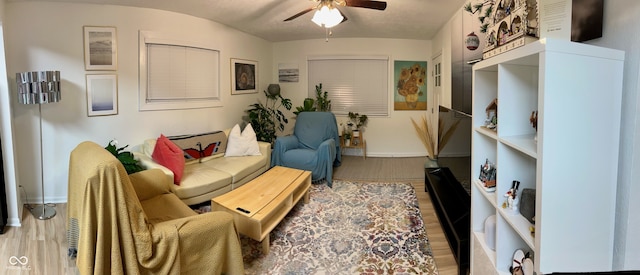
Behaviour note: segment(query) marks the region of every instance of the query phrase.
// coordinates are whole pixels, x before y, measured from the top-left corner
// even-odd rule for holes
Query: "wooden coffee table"
[[[297,203],[302,197],[307,204],[309,200],[308,191],[311,185],[311,172],[279,166],[275,166],[253,180],[240,187],[220,196],[213,198],[211,206],[212,211],[224,211],[230,213],[234,216],[234,223],[239,233],[261,242],[264,255],[269,253],[269,234]]]

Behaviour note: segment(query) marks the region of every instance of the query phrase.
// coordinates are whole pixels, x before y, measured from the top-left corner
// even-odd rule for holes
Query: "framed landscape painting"
[[[280,83],[293,82],[299,82],[299,72],[298,65],[294,63],[282,63],[278,65],[279,81]]]
[[[104,27],[84,26],[84,52],[85,70],[117,70],[117,50],[116,27]]]
[[[257,93],[258,73],[257,67],[259,63],[256,61],[246,60],[231,58],[231,95],[242,94],[246,94]]]

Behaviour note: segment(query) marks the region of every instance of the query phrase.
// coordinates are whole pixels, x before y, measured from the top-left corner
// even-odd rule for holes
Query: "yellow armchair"
[[[240,245],[231,215],[221,212],[215,212],[198,215],[170,191],[170,184],[163,172],[153,169],[128,175],[120,162],[102,147],[92,142],[87,141],[80,144],[70,154],[67,219],[67,233],[69,244],[69,254],[77,257],[76,261],[80,274],[244,274]]]

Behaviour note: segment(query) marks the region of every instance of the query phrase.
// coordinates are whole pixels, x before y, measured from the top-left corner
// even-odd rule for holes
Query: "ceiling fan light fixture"
[[[331,6],[326,5],[322,5],[315,13],[312,19],[313,22],[319,26],[326,28],[331,28],[339,24],[344,18],[338,9]]]

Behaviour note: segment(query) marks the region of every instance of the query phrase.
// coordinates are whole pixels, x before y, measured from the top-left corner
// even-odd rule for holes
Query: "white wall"
[[[169,135],[201,132],[228,128],[240,122],[245,109],[259,98],[265,98],[261,91],[271,82],[272,58],[271,43],[211,21],[181,14],[157,10],[117,6],[63,3],[31,2],[6,2],[3,24],[6,55],[14,130],[18,179],[17,184],[24,186],[29,203],[41,201],[38,105],[18,105],[16,97],[15,73],[25,71],[48,70],[61,70],[62,102],[42,105],[42,125],[44,160],[45,194],[47,202],[67,202],[68,154],[80,141],[89,140],[105,146],[111,139],[118,139],[120,145],[135,145],[148,138],[154,138],[162,134]],[[208,42],[219,46],[221,53],[221,78],[220,88],[224,107],[203,109],[138,112],[138,33],[139,29],[166,33],[173,36]],[[83,26],[115,26],[117,30],[118,71],[85,71],[83,60]],[[118,104],[119,114],[111,116],[87,117],[85,74],[116,73],[118,77]],[[259,61],[259,94],[230,96],[230,61],[232,57]]]
[[[384,157],[405,156],[426,156],[426,150],[418,138],[409,118],[419,119],[427,111],[393,111],[393,93],[394,89],[393,76],[393,60],[415,60],[428,62],[428,75],[431,76],[431,58],[432,54],[431,41],[425,40],[375,39],[354,38],[350,39],[339,39],[329,38],[328,43],[323,39],[273,43],[273,50],[273,78],[277,80],[277,67],[279,63],[291,63],[298,64],[300,79],[298,83],[280,83],[283,95],[291,99],[294,107],[302,105],[304,98],[308,97],[307,57],[322,55],[383,55],[389,57],[389,83],[390,115],[386,117],[370,117],[364,133],[367,144],[367,155]],[[427,94],[433,90],[433,78],[429,77],[427,81]],[[291,120],[287,128],[290,132],[295,122]],[[346,117],[337,117],[338,122],[346,121]],[[349,155],[353,152],[345,152]]]
[[[603,37],[586,43],[623,50],[625,51],[625,59],[622,106],[621,132],[618,180],[614,258],[614,269],[640,270],[640,217],[637,212],[640,207],[640,185],[638,181],[640,174],[640,115],[638,111],[640,104],[638,93],[640,89],[639,77],[640,53],[640,17],[640,1],[630,0],[618,0],[614,1],[605,1],[605,10],[603,32]],[[603,91],[603,96],[606,96],[606,91]]]

